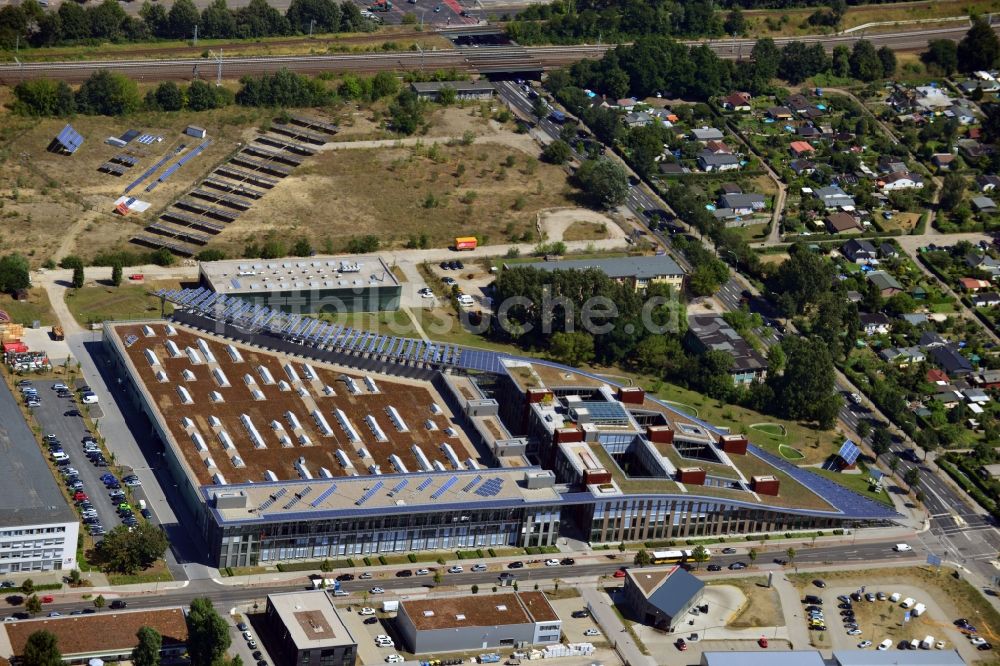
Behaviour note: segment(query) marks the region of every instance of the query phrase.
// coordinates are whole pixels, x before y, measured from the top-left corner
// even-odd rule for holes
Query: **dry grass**
[[[779,598],[775,589],[766,587],[766,579],[761,577],[717,581],[709,584],[729,585],[736,587],[742,591],[746,598],[744,605],[734,616],[728,626],[734,628],[769,627],[781,625],[783,621]]]
[[[426,233],[432,247],[448,246],[457,235],[477,234],[486,242],[531,229],[538,210],[572,204],[572,192],[565,173],[557,167],[538,163],[535,157],[517,150],[490,145],[452,146],[432,144],[405,148],[360,149],[322,152],[307,162],[235,223],[222,240],[231,250],[242,248],[245,242],[273,233],[288,237],[306,236],[317,248],[332,244],[339,250],[350,237],[373,234],[383,240],[383,246],[402,246],[411,236]],[[505,165],[510,157],[514,166]]]
[[[571,224],[563,234],[562,241],[583,241],[604,239],[608,237],[606,225],[593,222],[582,221],[578,221]]]
[[[9,294],[0,294],[0,310],[7,312],[13,321],[29,327],[35,319],[40,321],[42,326],[49,326],[57,323],[55,315],[52,310],[48,295],[44,288],[34,287],[29,290],[28,299],[23,302],[15,301]]]
[[[91,284],[80,289],[67,292],[66,301],[71,312],[80,324],[87,325],[108,320],[122,320],[156,318],[160,317],[160,299],[150,294],[161,288],[176,289],[180,283],[176,281],[151,281],[143,285],[122,284],[118,287],[101,284]],[[173,308],[170,304],[165,304],[165,314],[170,314]]]

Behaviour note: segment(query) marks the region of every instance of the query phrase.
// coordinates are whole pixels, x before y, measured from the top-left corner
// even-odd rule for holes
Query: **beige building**
[[[665,284],[678,291],[682,289],[685,272],[671,257],[664,255],[601,259],[589,259],[550,261],[525,264],[529,267],[547,271],[564,270],[576,270],[599,269],[615,281],[631,284],[636,291],[644,291],[652,284]]]

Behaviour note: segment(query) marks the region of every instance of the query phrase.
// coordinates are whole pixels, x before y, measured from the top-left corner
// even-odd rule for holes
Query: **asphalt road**
[[[477,71],[477,66],[470,63],[468,56],[475,55],[480,66],[488,66],[491,62],[487,47],[476,49],[449,49],[440,51],[327,55],[236,57],[223,59],[223,75],[227,78],[237,78],[243,75],[277,71],[282,68],[301,73],[349,71],[362,72],[452,68],[464,71]],[[201,76],[215,76],[215,67],[212,61],[200,58],[168,59],[155,60],[122,60],[27,63],[9,62],[0,66],[0,82],[8,85],[32,78],[51,77],[71,82],[83,81],[93,72],[103,69],[124,73],[138,80],[185,80]],[[937,39],[959,40],[967,31],[967,26],[929,30],[915,30],[870,35],[866,38],[877,47],[885,45],[895,50],[913,50],[925,48],[929,41]],[[537,46],[525,49],[527,57],[540,63],[543,68],[559,67],[587,58],[597,58],[615,45]],[[723,39],[689,42],[693,44],[706,44],[722,58],[739,59],[749,54],[755,41]],[[804,43],[820,42],[828,51],[839,45],[849,46],[860,39],[860,35],[839,36],[804,36],[795,39]],[[500,50],[494,64],[505,64]],[[792,39],[775,39],[779,47]]]
[[[108,493],[100,476],[108,471],[108,467],[96,468],[85,455],[82,444],[82,439],[88,432],[81,417],[73,416],[65,416],[66,411],[81,407],[74,398],[59,398],[51,387],[60,382],[50,381],[34,381],[33,385],[38,389],[41,405],[33,410],[36,419],[42,429],[42,435],[53,434],[60,440],[63,449],[70,459],[70,466],[78,470],[78,476],[84,486],[83,490],[89,497],[105,530],[109,531],[121,523],[114,504],[110,501]],[[63,485],[63,477],[59,475],[59,483]],[[81,529],[85,532],[89,526],[83,525]]]

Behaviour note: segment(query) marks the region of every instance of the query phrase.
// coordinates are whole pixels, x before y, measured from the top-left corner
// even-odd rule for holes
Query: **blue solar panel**
[[[857,460],[861,453],[860,449],[852,440],[845,440],[837,455],[848,465],[853,465]]]
[[[333,326],[327,333],[320,344],[324,346],[337,335],[342,328],[342,326]]]
[[[483,479],[483,475],[478,475],[473,478],[470,482],[463,487],[462,492],[468,492],[477,484]]]
[[[457,476],[452,476],[438,489],[431,495],[431,500],[436,500],[442,496],[446,492],[459,480]]]
[[[389,493],[390,495],[394,495],[401,491],[401,490],[407,486],[409,479],[403,479],[393,487]]]
[[[379,480],[375,485],[364,493],[355,503],[358,506],[362,505],[377,493],[384,485],[383,481]]]
[[[67,124],[58,134],[56,140],[64,151],[73,155],[83,142],[83,138],[71,125]]]
[[[372,353],[379,343],[382,338],[381,336],[373,336],[373,337],[365,351],[370,354]]]
[[[323,491],[317,498],[312,501],[310,505],[314,508],[316,507],[329,497],[337,488],[337,484],[333,483],[330,487]]]
[[[433,477],[429,477],[422,482],[417,488],[418,491],[423,491],[433,483]]]

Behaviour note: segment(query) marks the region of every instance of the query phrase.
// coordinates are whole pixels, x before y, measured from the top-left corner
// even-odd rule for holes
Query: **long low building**
[[[893,649],[885,651],[868,650],[835,650],[830,658],[826,659],[816,650],[775,651],[769,650],[722,652],[703,652],[699,666],[965,666],[965,662],[956,650],[904,651]]]
[[[670,257],[665,255],[614,258],[576,259],[537,262],[525,264],[508,265],[504,268],[527,267],[545,271],[568,270],[583,270],[594,269],[599,270],[616,281],[628,284],[638,291],[643,291],[653,284],[665,284],[678,291],[682,289],[686,272]]]
[[[593,544],[890,524],[898,517],[894,510],[756,447],[743,435],[722,432],[634,388],[616,386],[604,378],[561,365],[484,350],[365,331],[266,308],[243,311],[240,299],[224,301],[234,316],[219,315],[211,302],[219,295],[204,289],[164,291],[162,297],[178,304],[171,321],[105,323],[104,343],[124,389],[120,394],[149,418],[151,432],[164,443],[164,459],[208,544],[209,563],[222,567],[443,549],[550,546],[564,533],[581,532]],[[246,318],[269,322],[263,326],[247,326]]]
[[[70,507],[43,456],[38,441],[26,423],[10,390],[5,384],[0,390],[0,574],[74,569],[77,565],[76,553],[79,531],[78,517]]]
[[[408,649],[415,654],[420,654],[531,646],[559,643],[562,626],[561,621],[543,592],[513,592],[511,593],[489,594],[402,601],[399,606],[396,625]]]

